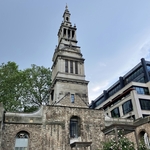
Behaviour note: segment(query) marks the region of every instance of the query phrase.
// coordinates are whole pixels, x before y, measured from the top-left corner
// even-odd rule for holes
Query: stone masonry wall
[[[88,103],[87,105],[86,100],[83,99],[80,95],[76,94],[75,95],[75,99],[73,104],[70,99],[71,99],[71,95],[69,94],[66,95],[66,96],[59,101],[58,102],[56,105],[66,106],[75,107],[80,107],[84,108],[82,107],[88,108]]]
[[[41,125],[24,124],[5,124],[4,127],[3,131],[2,144],[2,150],[14,150],[15,144],[15,140],[16,134],[20,131],[27,131],[29,134],[29,140],[30,150],[42,150],[42,141],[43,143],[42,138]]]
[[[136,129],[136,133],[138,141],[140,141],[140,139],[139,135],[141,131],[143,131],[147,133],[149,138],[150,136],[150,123],[146,123],[142,125],[139,125]],[[135,135],[133,131],[131,134],[130,132],[127,136],[127,138],[128,138],[133,142],[134,142],[136,148],[137,146]]]
[[[51,106],[48,107],[46,107],[45,112],[46,124],[49,125],[47,124],[57,123],[61,125],[62,128],[63,129],[58,131],[58,127],[56,125],[55,129],[56,129],[53,135],[53,136],[55,140],[58,135],[61,135],[59,141],[57,140],[53,143],[54,147],[58,149],[59,150],[57,146],[58,144],[61,145],[61,150],[71,150],[70,145],[70,118],[73,116],[78,116],[81,120],[81,132],[80,141],[87,142],[92,142],[92,150],[95,150],[101,147],[101,141],[105,140],[104,139],[104,136],[101,130],[102,130],[104,124],[104,120],[103,113],[99,110],[95,110],[83,108],[64,107],[56,106],[53,107]],[[50,139],[50,144],[52,141],[52,139]],[[53,126],[53,130],[54,132],[54,128]]]
[[[17,116],[15,116],[16,120],[13,120],[13,123],[9,122],[9,118],[6,117],[7,121],[4,125],[3,130],[2,146],[2,150],[14,150],[16,134],[21,131],[27,131],[29,134],[29,150],[71,150],[70,143],[70,118],[73,116],[78,116],[81,120],[81,125],[80,130],[81,128],[81,134],[79,138],[78,136],[78,141],[87,142],[92,142],[92,150],[96,150],[101,148],[101,143],[104,139],[104,135],[101,130],[103,129],[104,123],[104,119],[103,112],[99,110],[94,110],[86,108],[69,107],[57,106],[45,106],[43,109],[41,123],[38,124],[33,122],[22,123],[18,121]],[[86,150],[89,150],[89,148],[86,148]]]

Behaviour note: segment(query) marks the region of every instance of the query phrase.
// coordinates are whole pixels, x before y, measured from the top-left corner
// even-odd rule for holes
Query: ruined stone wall
[[[2,146],[2,150],[14,150],[15,144],[15,138],[17,133],[21,131],[27,131],[29,134],[29,140],[30,150],[42,150],[42,144],[43,146],[42,141],[43,143],[42,138],[41,125],[23,124],[5,124],[3,128]]]
[[[148,121],[147,123],[140,125],[136,128],[136,134],[138,142],[140,142],[140,136],[139,135],[141,131],[143,131],[147,133],[149,138],[150,136],[150,124]],[[128,138],[133,142],[134,142],[136,148],[137,146],[137,141],[136,143],[135,133],[133,132],[126,135],[127,139]]]
[[[21,123],[23,122],[23,118],[22,117],[22,122],[19,122],[19,120],[15,114],[15,120],[13,117],[13,123],[10,121],[12,117],[7,117],[6,115],[6,121],[4,125],[3,131],[2,146],[2,150],[14,150],[16,134],[20,131],[27,131],[29,134],[29,150],[71,150],[70,143],[71,142],[70,135],[70,118],[73,116],[77,116],[81,119],[80,130],[80,134],[81,133],[77,140],[81,142],[92,142],[92,150],[100,149],[102,145],[101,144],[104,139],[104,136],[101,130],[103,129],[104,123],[104,119],[103,112],[99,110],[94,110],[86,108],[65,107],[61,106],[44,106],[42,114],[42,118],[39,123],[34,123],[34,119],[33,118],[33,122],[27,122]],[[86,150],[89,150],[89,148],[86,148]]]
[[[146,132],[150,138],[150,122],[147,123],[142,125],[141,124],[138,128],[137,126],[136,132],[139,139],[139,133],[142,131]]]
[[[60,143],[59,145],[62,145],[61,149],[64,150],[71,150],[70,145],[70,118],[73,116],[78,116],[81,120],[81,134],[79,138],[79,141],[88,142],[92,142],[92,149],[95,150],[101,147],[101,141],[105,140],[104,139],[104,136],[101,130],[102,129],[104,124],[104,120],[103,113],[99,110],[95,110],[83,108],[64,107],[56,106],[53,107],[49,106],[50,107],[46,107],[45,114],[46,126],[48,126],[48,124],[59,124],[61,127],[58,131],[58,126],[55,126],[55,133],[54,130],[54,125],[52,131],[53,131],[53,135],[51,136],[56,137],[53,139],[57,139],[59,136],[59,141],[52,143],[56,146],[54,147],[57,147],[57,144]],[[50,144],[52,141],[52,139],[50,139]]]

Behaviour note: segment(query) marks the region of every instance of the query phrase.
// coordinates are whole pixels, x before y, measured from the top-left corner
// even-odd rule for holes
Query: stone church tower
[[[3,107],[0,103],[0,150],[64,150],[94,150],[102,148],[102,142],[104,138],[103,132],[101,131],[104,125],[104,116],[102,110],[94,110],[88,108],[88,88],[87,90],[88,81],[85,80],[84,67],[84,59],[82,56],[79,45],[77,47],[76,32],[76,26],[72,26],[70,20],[70,15],[67,6],[63,15],[63,22],[60,27],[58,34],[58,45],[55,50],[53,57],[52,74],[52,84],[50,92],[50,105],[46,106],[41,106],[37,112],[29,113],[18,113],[8,112],[4,113]]]
[[[141,120],[135,122],[135,124],[132,124],[132,120],[125,121],[125,126],[122,121],[121,124],[118,124],[118,118],[114,119],[110,118],[104,119],[104,115],[103,110],[91,109],[87,107],[88,101],[88,91],[87,89],[88,81],[85,80],[84,69],[84,60],[80,51],[80,47],[77,46],[76,33],[76,26],[72,27],[70,20],[70,14],[67,7],[66,8],[63,17],[64,18],[63,22],[60,27],[58,34],[58,45],[54,53],[53,59],[52,72],[52,83],[50,101],[51,105],[45,106],[41,106],[37,112],[29,113],[5,112],[2,104],[0,102],[0,150],[102,150],[102,144],[107,138],[112,133],[116,133],[117,140],[118,138],[117,133],[121,126],[125,129],[129,129],[129,131],[135,131],[129,136],[133,141],[137,140],[134,137],[136,131],[141,139],[147,132],[147,138],[150,134],[150,128],[149,124],[150,118],[144,118],[143,125]]]
[[[53,61],[52,70],[52,84],[50,94],[50,104],[53,105],[74,106],[83,106],[87,107],[88,105],[88,90],[87,86],[89,82],[85,80],[84,65],[84,60],[85,60],[82,56],[82,54],[78,45],[77,47],[76,31],[77,29],[75,25],[73,27],[70,21],[70,15],[67,5],[63,15],[63,21],[58,32],[58,45],[55,50],[52,61]]]

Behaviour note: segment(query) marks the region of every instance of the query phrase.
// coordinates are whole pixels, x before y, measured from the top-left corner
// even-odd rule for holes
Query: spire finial
[[[66,2],[66,7],[65,7],[67,11],[68,7]]]

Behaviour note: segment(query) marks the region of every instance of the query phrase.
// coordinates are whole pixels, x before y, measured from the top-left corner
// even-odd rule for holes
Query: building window
[[[72,38],[74,38],[75,32],[76,31],[72,31]]]
[[[70,61],[70,73],[73,73],[73,61]]]
[[[63,33],[64,35],[62,36],[66,37],[66,29],[64,27],[64,32]]]
[[[73,138],[78,138],[80,135],[80,118],[76,116],[75,116],[71,118],[70,121],[70,137]]]
[[[71,103],[74,103],[75,99],[75,98],[74,94],[71,94]]]
[[[141,108],[143,110],[150,110],[150,100],[144,99],[139,99]]]
[[[68,73],[68,60],[65,60],[65,72]]]
[[[75,74],[78,74],[78,62],[76,60],[75,65]]]
[[[132,111],[133,109],[132,103],[131,100],[129,100],[125,102],[122,106],[124,115]]]
[[[70,38],[71,32],[72,31],[68,30],[68,38]]]
[[[52,90],[51,95],[51,100],[55,99],[54,98],[54,90]]]
[[[138,94],[149,95],[149,91],[147,87],[134,87]]]
[[[148,65],[147,64],[147,70],[150,77],[150,66]]]
[[[120,90],[120,84],[119,84],[113,88],[109,91],[108,90],[108,95],[111,96]]]
[[[103,103],[105,100],[104,96],[102,97],[101,97],[96,101],[95,106],[96,107]]]
[[[143,76],[144,76],[143,72],[143,68],[141,67],[139,68],[133,72],[128,76],[126,77],[124,81],[126,82],[124,83],[125,85],[131,82],[132,81],[144,83],[145,82]]]
[[[66,17],[66,21],[69,21],[69,19],[70,18]]]
[[[111,111],[111,115],[113,118],[117,118],[121,116],[120,115],[119,108],[117,107]]]
[[[29,134],[27,133],[28,132],[23,131],[19,132],[16,136],[15,146],[15,150],[28,150],[28,144]]]

